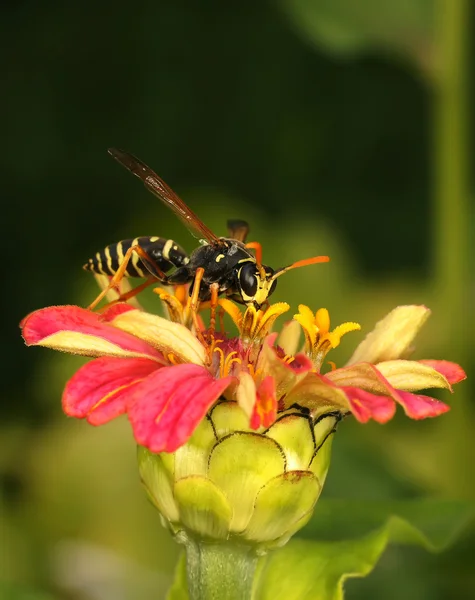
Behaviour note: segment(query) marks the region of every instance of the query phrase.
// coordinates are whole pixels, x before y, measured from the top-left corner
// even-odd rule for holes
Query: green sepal
[[[291,471],[280,475],[269,481],[258,493],[251,519],[246,529],[244,537],[251,540],[275,541],[283,536],[312,510],[317,500],[321,490],[320,485],[315,475],[307,471]]]
[[[195,535],[213,539],[227,539],[231,520],[233,513],[232,509],[224,494],[213,482],[203,476],[191,476],[178,481],[175,485],[174,490],[180,516],[180,522]]]
[[[188,442],[179,448],[174,454],[175,458],[174,477],[176,481],[191,475],[205,475],[207,471],[209,455],[213,446],[216,442],[213,426],[208,418],[203,418]]]
[[[226,437],[213,448],[209,462],[208,476],[225,494],[234,510],[230,528],[230,532],[241,532],[245,529],[251,518],[257,494],[269,480],[285,471],[286,464],[285,457],[279,445],[272,439],[253,433],[242,433],[238,432]]]
[[[179,518],[178,508],[175,501],[173,493],[173,485],[169,472],[166,468],[162,459],[163,455],[154,454],[142,446],[138,446],[137,450],[139,470],[142,482],[151,501],[165,518],[171,522],[176,522]]]
[[[293,470],[300,470],[307,469],[310,463],[315,450],[314,440],[311,429],[311,425],[308,417],[295,414],[290,414],[276,421],[265,434],[279,443],[285,453],[287,461],[287,468]]]
[[[330,465],[332,443],[333,441],[333,434],[329,434],[326,438],[323,444],[318,449],[310,464],[309,468],[317,477],[322,487],[323,487]]]
[[[236,402],[221,402],[213,408],[211,415],[217,438],[220,439],[236,431],[248,432],[252,431],[249,424],[249,418],[242,409]]]

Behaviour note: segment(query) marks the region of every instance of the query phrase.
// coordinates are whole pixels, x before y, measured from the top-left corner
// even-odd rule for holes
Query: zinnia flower
[[[243,311],[229,300],[220,300],[220,307],[231,316],[240,334],[233,338],[222,332],[212,334],[189,325],[185,300],[159,289],[172,321],[121,303],[98,314],[75,306],[48,307],[28,315],[21,324],[26,343],[96,358],[82,367],[67,383],[62,399],[65,413],[97,426],[127,412],[138,447],[141,476],[150,496],[175,534],[221,540],[236,536],[244,542],[266,548],[283,543],[310,518],[328,471],[332,435],[340,419],[351,412],[360,423],[373,419],[382,423],[392,418],[397,403],[414,419],[437,416],[449,409],[439,400],[414,393],[424,388],[450,388],[466,376],[457,364],[436,360],[414,361],[406,358],[414,337],[430,313],[424,306],[400,306],[388,314],[357,348],[347,365],[322,372],[327,352],[339,345],[342,336],[361,327],[356,323],[345,323],[331,330],[328,311],[324,308],[314,313],[304,305],[279,337],[270,332],[276,319],[290,308],[286,303],[277,303],[262,311],[251,306]],[[300,325],[305,337],[303,352],[296,351]]]

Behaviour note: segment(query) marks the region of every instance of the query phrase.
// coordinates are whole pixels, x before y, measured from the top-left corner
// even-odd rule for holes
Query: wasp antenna
[[[259,272],[261,279],[266,279],[266,272],[264,268],[260,263],[256,263],[256,266]]]
[[[288,266],[282,268],[276,271],[272,276],[269,281],[272,281],[276,279],[286,272],[293,269],[302,267],[313,264],[329,262],[330,258],[327,256],[317,256],[298,261]]]

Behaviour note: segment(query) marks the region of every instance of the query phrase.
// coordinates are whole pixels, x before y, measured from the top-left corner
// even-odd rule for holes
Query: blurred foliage
[[[302,531],[307,539],[293,539],[283,548],[260,559],[253,594],[254,600],[342,600],[344,595],[343,586],[347,580],[366,576],[374,567],[388,544],[393,543],[420,545],[431,551],[441,551],[473,520],[475,512],[473,505],[464,503],[414,501],[408,502],[362,503],[355,508],[355,502],[328,500],[319,503],[316,512],[309,525]],[[179,563],[175,580],[166,600],[188,600],[185,563],[183,556]],[[366,597],[378,597],[382,590],[375,588],[374,595]],[[312,530],[316,539],[312,539]]]
[[[86,305],[96,294],[92,279],[79,268],[94,251],[115,240],[136,235],[172,236],[191,251],[194,242],[177,220],[104,152],[108,146],[124,147],[148,163],[220,234],[228,217],[249,218],[253,235],[263,243],[265,260],[274,267],[315,254],[329,254],[333,262],[290,273],[281,279],[274,299],[328,307],[334,323],[359,320],[364,331],[349,335],[331,358],[340,365],[373,324],[398,303],[425,303],[435,311],[417,342],[417,357],[459,359],[469,373],[473,372],[473,322],[470,314],[450,306],[451,295],[473,301],[473,273],[442,298],[434,280],[436,258],[452,248],[436,248],[436,227],[433,113],[436,94],[428,74],[435,53],[434,2],[304,1],[271,3],[173,2],[113,2],[66,4],[23,0],[1,4],[3,141],[2,154],[5,241],[2,364],[5,371],[0,439],[0,528],[2,540],[0,575],[5,598],[96,600],[165,597],[179,551],[163,529],[139,486],[133,442],[125,421],[95,429],[62,416],[59,401],[63,384],[83,360],[36,349],[24,350],[16,325],[26,312],[48,304],[75,303]],[[324,497],[376,500],[430,497],[474,500],[473,376],[449,400],[455,410],[434,421],[412,422],[401,416],[385,426],[344,421],[338,434]],[[384,588],[386,598],[467,598],[475,587],[473,564],[475,536],[470,532],[449,551],[436,557],[405,548],[388,551],[369,578],[348,583],[348,599],[378,597]],[[155,310],[157,298],[148,293],[143,302]],[[473,15],[467,15],[466,28],[474,30]],[[454,326],[465,318],[465,329]]]
[[[411,58],[417,62],[422,59],[426,62],[434,48],[434,19],[436,11],[436,0],[401,0],[397,2],[390,0],[361,0],[356,3],[350,0],[282,0],[281,5],[290,18],[309,40],[338,54],[347,55],[360,54],[365,51],[374,49]]]

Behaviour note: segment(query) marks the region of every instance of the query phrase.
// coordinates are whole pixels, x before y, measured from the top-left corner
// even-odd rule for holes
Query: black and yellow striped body
[[[172,269],[187,265],[189,261],[188,254],[174,240],[156,236],[142,236],[128,239],[107,246],[102,250],[98,252],[84,265],[84,269],[100,274],[111,276],[115,274],[122,262],[127,251],[132,246],[139,245],[151,259],[151,267],[155,266],[165,274]],[[127,265],[124,275],[130,277],[147,277],[153,274],[153,268],[147,268],[138,254],[134,252]]]

